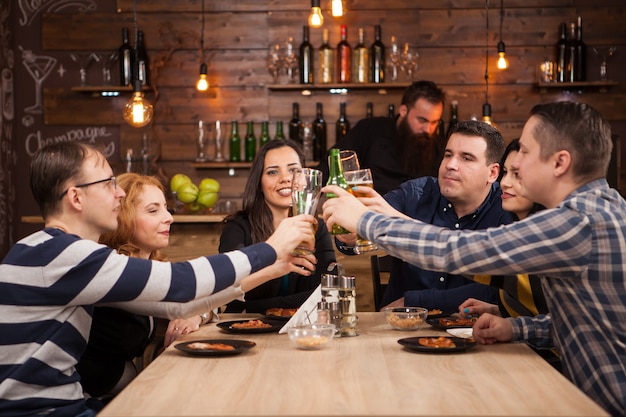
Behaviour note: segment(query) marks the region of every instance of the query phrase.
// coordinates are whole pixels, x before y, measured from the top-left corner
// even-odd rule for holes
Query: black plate
[[[269,314],[267,314],[267,310],[266,313],[264,315],[266,319],[278,321],[286,322],[290,320],[293,316],[280,316]]]
[[[427,319],[435,319],[443,317],[447,317],[449,314],[444,313],[446,312],[441,312],[443,313],[433,314],[429,313],[427,316]]]
[[[472,348],[478,343],[473,339],[467,339],[456,337],[443,337],[450,339],[455,343],[455,347],[449,348],[440,348],[424,346],[418,343],[421,337],[414,337],[399,339],[398,343],[402,345],[407,349],[417,352],[428,353],[449,353],[462,352]]]
[[[257,344],[251,341],[241,340],[213,339],[208,340],[195,340],[176,344],[174,347],[188,354],[195,356],[226,356],[239,354],[255,346]],[[234,347],[234,350],[222,350],[200,349],[193,349],[189,347],[189,344],[198,342],[207,343],[219,343],[229,345]]]
[[[455,328],[463,328],[472,327],[472,324],[450,324],[446,325],[441,323],[441,320],[446,318],[448,317],[444,317],[442,318],[427,318],[426,321],[427,323],[436,328],[441,330],[445,330]],[[449,319],[454,320],[453,316]]]
[[[285,323],[280,321],[265,319],[261,320],[266,323],[271,325],[271,327],[263,328],[231,328],[232,324],[237,323],[246,322],[254,319],[250,319],[246,320],[239,320],[223,322],[217,323],[217,326],[224,331],[230,333],[241,334],[270,333],[277,332],[283,327]]]

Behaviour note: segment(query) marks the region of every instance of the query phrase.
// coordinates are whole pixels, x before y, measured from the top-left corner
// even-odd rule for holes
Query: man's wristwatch
[[[209,317],[207,313],[206,312],[201,314],[200,315],[201,320],[200,325],[203,325],[207,323],[209,319]]]

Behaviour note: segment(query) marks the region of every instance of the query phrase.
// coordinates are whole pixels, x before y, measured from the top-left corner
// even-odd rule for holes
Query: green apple
[[[219,192],[220,188],[220,185],[218,181],[212,178],[204,178],[201,182],[199,186],[200,191],[212,192],[215,193]]]
[[[188,182],[190,183],[183,184],[177,189],[176,194],[178,200],[184,203],[191,203],[195,202],[199,192],[198,188],[194,183]]]
[[[201,190],[198,196],[196,201],[201,205],[204,207],[209,208],[213,207],[216,203],[219,197],[219,194],[215,192],[209,192]]]
[[[197,202],[192,202],[190,203],[186,203],[185,206],[186,209],[191,212],[196,212],[202,209],[204,207]]]
[[[182,185],[187,184],[192,182],[190,178],[186,175],[181,173],[178,173],[173,176],[170,181],[170,188],[172,192],[178,192],[178,190]]]

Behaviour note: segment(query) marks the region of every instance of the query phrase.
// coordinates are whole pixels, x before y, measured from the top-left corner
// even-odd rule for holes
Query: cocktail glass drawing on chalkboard
[[[33,114],[42,114],[42,84],[56,64],[57,60],[53,57],[48,56],[36,55],[30,50],[24,50],[20,45],[19,48],[22,52],[23,64],[35,82],[35,104],[24,109],[24,111]]]

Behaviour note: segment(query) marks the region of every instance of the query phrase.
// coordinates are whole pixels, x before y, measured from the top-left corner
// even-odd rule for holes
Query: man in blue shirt
[[[339,187],[326,186],[322,191],[335,193],[337,197],[326,201],[323,208],[327,228],[338,224],[374,242],[384,250],[424,268],[467,274],[512,275],[520,271],[540,275],[551,316],[504,318],[484,313],[474,325],[473,337],[485,344],[511,340],[526,340],[538,346],[556,346],[561,356],[564,375],[612,415],[621,416],[626,408],[626,233],[626,202],[617,190],[611,189],[605,179],[612,151],[611,128],[600,113],[586,104],[570,102],[556,102],[534,106],[520,138],[520,151],[513,165],[518,172],[523,196],[548,208],[519,222],[483,231],[452,231],[413,220],[394,218],[373,212]]]

